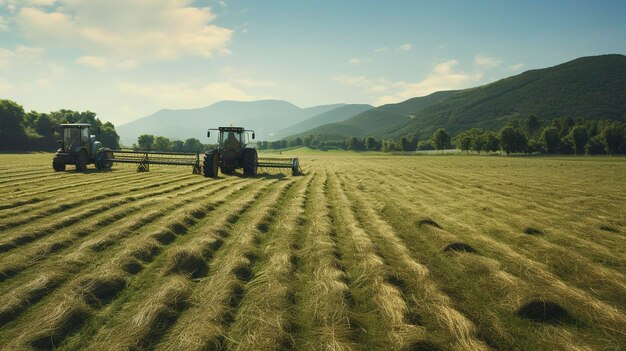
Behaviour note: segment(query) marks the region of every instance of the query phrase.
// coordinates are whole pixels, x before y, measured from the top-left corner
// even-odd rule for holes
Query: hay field
[[[0,155],[0,350],[587,350],[626,350],[626,158],[509,158],[505,157],[310,155],[303,158],[304,176],[267,175],[252,179],[235,176],[206,179],[185,168],[152,167],[151,173],[136,173],[133,168],[115,165],[113,172],[52,172],[50,154]]]

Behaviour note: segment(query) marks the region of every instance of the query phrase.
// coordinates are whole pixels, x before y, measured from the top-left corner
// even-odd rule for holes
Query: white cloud
[[[125,60],[173,60],[187,56],[212,57],[217,54],[229,54],[228,46],[233,30],[210,24],[216,18],[210,8],[199,8],[190,6],[190,1],[166,0],[141,0],[125,2],[106,0],[57,0],[59,6],[51,12],[34,4],[20,9],[17,18],[22,34],[33,41],[45,45],[78,48],[84,52],[86,57],[102,57],[112,64]],[[51,4],[52,1],[39,0]]]
[[[380,47],[374,50],[374,52],[378,53],[382,53],[390,51],[388,47]]]
[[[402,101],[414,97],[427,95],[436,91],[458,89],[465,88],[479,81],[482,77],[482,72],[466,73],[457,69],[459,62],[456,60],[448,60],[435,65],[430,73],[422,80],[418,82],[412,82],[400,81],[394,82],[382,79],[373,79],[362,76],[347,76],[343,75],[331,77],[331,79],[343,85],[350,86],[357,88],[373,97],[377,105]]]
[[[19,46],[14,50],[0,48],[0,68],[12,66],[27,62],[32,63],[38,62],[45,51],[41,48],[36,48],[23,46]]]
[[[365,63],[373,61],[373,59],[368,57],[364,57],[360,58],[359,57],[355,57],[349,60],[350,65],[351,64],[356,65]]]
[[[102,69],[118,68],[119,69],[127,69],[134,68],[137,64],[136,60],[128,59],[114,60],[99,56],[95,56],[85,55],[87,56],[82,56],[77,59],[76,62],[82,65],[95,68]]]
[[[78,63],[83,65],[88,66],[99,68],[103,68],[107,65],[107,61],[106,58],[93,56],[81,56],[75,61]]]
[[[485,69],[489,69],[494,68],[500,65],[503,61],[484,55],[480,54],[482,55],[476,55],[475,58],[475,64]]]
[[[0,32],[4,32],[9,30],[8,25],[4,17],[0,16]]]
[[[398,51],[408,51],[412,49],[414,44],[408,43],[402,45],[397,48]]]
[[[506,68],[509,70],[513,71],[517,71],[522,70],[525,66],[526,65],[522,63],[519,63],[512,65]]]

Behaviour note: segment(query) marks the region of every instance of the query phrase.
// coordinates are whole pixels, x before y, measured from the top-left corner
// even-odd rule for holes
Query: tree
[[[623,129],[615,125],[611,125],[606,127],[601,134],[603,139],[606,146],[606,150],[609,155],[612,155],[618,151],[621,145],[624,140],[624,133]]]
[[[199,152],[204,151],[205,147],[198,139],[194,138],[189,138],[185,140],[183,149],[187,152]]]
[[[140,149],[145,150],[152,150],[153,144],[155,139],[154,135],[150,135],[144,134],[138,137],[137,144]]]
[[[382,151],[386,152],[399,151],[401,150],[401,147],[393,140],[386,140],[382,142]]]
[[[478,128],[473,128],[468,131],[470,138],[470,148],[480,154],[480,152],[484,150],[485,144],[484,137],[483,139],[483,134],[484,134],[482,130]]]
[[[541,136],[540,141],[543,146],[548,154],[555,153],[558,149],[561,141],[560,137],[559,132],[555,127],[547,127],[543,132]]]
[[[513,152],[525,152],[528,148],[528,138],[521,128],[517,128],[514,132],[514,147]]]
[[[529,136],[533,136],[535,132],[538,131],[541,125],[540,121],[538,119],[535,115],[531,114],[524,120],[524,121],[523,125],[526,132]]]
[[[183,152],[184,150],[184,142],[180,140],[175,140],[171,141],[171,150],[177,152]]]
[[[492,132],[488,131],[483,134],[484,147],[484,151],[489,152],[495,152],[499,150],[500,146],[499,141],[496,135]]]
[[[365,146],[368,151],[376,151],[380,150],[380,145],[377,140],[372,137],[367,137],[365,140]]]
[[[453,141],[456,147],[462,151],[466,151],[469,155],[469,151],[471,147],[472,140],[472,136],[467,132],[462,132],[455,137]]]
[[[537,152],[541,152],[542,150],[541,145],[534,139],[529,139],[527,145],[527,149],[526,147],[525,153],[530,154]]]
[[[418,150],[434,150],[430,140],[423,140],[418,142],[417,147]]]
[[[569,135],[573,143],[575,154],[583,154],[585,150],[585,146],[589,140],[589,135],[588,131],[586,127],[582,125],[579,125],[574,127],[571,131]]]
[[[171,146],[171,142],[168,138],[161,136],[159,136],[154,139],[154,141],[152,145],[153,149],[159,151],[166,151],[170,150]]]
[[[499,137],[501,149],[508,155],[516,150],[516,135],[515,130],[511,127],[504,127],[500,132]]]
[[[0,149],[20,149],[22,145],[27,139],[22,125],[25,114],[22,106],[10,100],[0,100]]]
[[[115,149],[120,149],[119,140],[119,136],[116,131],[114,125],[110,122],[105,122],[100,128],[100,134],[98,137],[99,141],[101,141],[103,146],[108,148]]]
[[[593,155],[604,154],[606,151],[606,147],[604,143],[603,138],[601,135],[596,135],[588,140],[588,142],[585,146],[585,153],[588,155]]]
[[[411,149],[415,150],[414,149],[411,145],[411,141],[406,137],[402,137],[400,141],[400,146],[403,151],[412,151]]]
[[[448,134],[445,130],[446,129],[438,128],[433,134],[431,138],[431,143],[434,148],[439,151],[440,149],[443,153],[444,148],[449,144],[450,138]]]

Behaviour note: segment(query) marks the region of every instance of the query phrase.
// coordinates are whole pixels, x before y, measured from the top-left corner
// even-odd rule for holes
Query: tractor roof
[[[66,124],[62,124],[59,126],[64,127],[73,127],[80,128],[87,127],[91,127],[91,124],[85,123],[70,123]]]
[[[218,128],[220,132],[232,132],[243,133],[245,130],[245,128],[241,127],[220,127]]]

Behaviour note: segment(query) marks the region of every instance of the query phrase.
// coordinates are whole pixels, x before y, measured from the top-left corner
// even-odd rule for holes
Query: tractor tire
[[[250,177],[254,177],[257,175],[257,171],[258,157],[257,150],[254,148],[245,148],[243,151],[243,170],[244,176]]]
[[[108,160],[113,158],[114,156],[112,151],[108,150],[102,150],[97,153],[95,165],[98,170],[110,170],[112,167],[113,162]]]
[[[65,164],[58,161],[56,157],[54,157],[52,163],[53,170],[58,172],[61,171],[65,171],[66,166]]]
[[[235,170],[234,168],[230,167],[221,167],[221,172],[225,174],[230,175],[234,174]]]
[[[205,177],[209,177],[216,178],[218,175],[219,170],[218,163],[218,153],[216,152],[206,152],[205,155],[203,166],[203,173]]]
[[[76,163],[76,171],[82,172],[86,170],[88,161],[88,157],[87,152],[83,149],[84,150],[80,150],[77,156]]]

